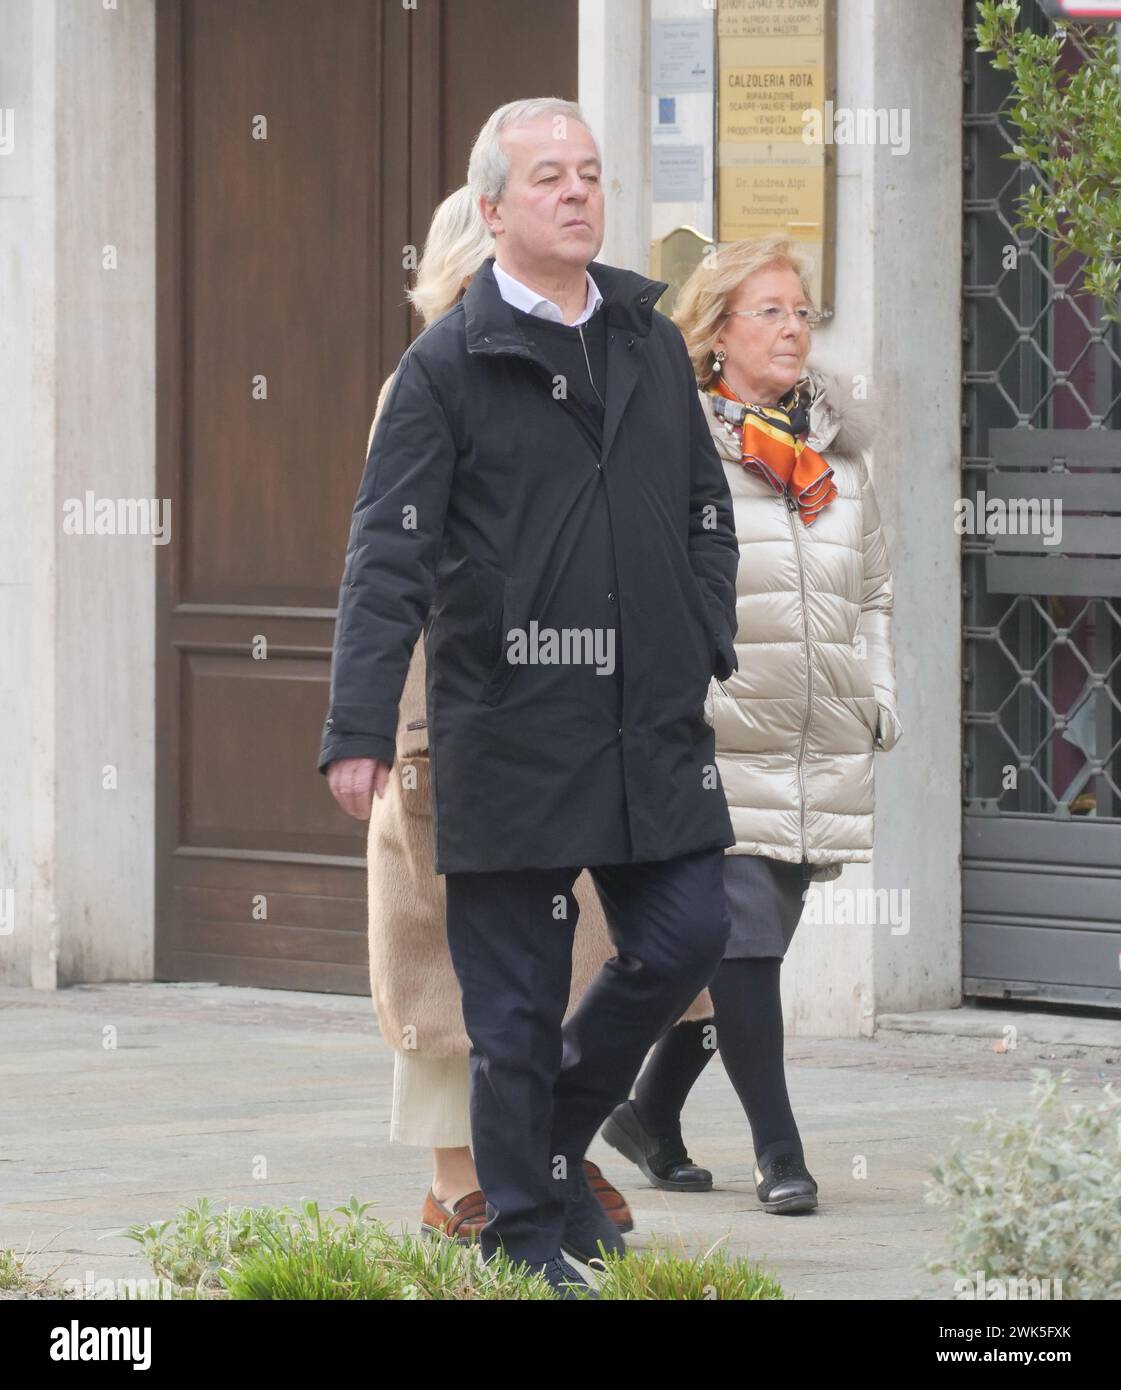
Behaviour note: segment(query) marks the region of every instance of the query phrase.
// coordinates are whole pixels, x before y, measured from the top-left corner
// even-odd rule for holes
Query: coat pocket
[[[425,667],[452,672],[456,681],[470,682],[475,691],[485,688],[496,664],[502,607],[503,577],[501,573],[478,563],[471,555],[462,554],[441,575],[440,590],[425,626]]]
[[[698,579],[691,566],[686,563],[685,571],[688,589],[692,596],[691,607],[699,625],[700,644],[704,647],[706,654],[705,676],[707,681],[714,677],[718,647],[717,639],[712,626],[709,610]]]
[[[880,705],[879,710],[880,719],[876,742],[877,749],[886,752],[893,748],[903,733],[903,729],[897,715],[887,707]]]
[[[483,703],[489,706],[497,705],[505,693],[518,667],[509,660],[510,634],[519,631],[526,632],[528,605],[520,581],[506,576],[503,586],[501,613],[497,636],[497,656],[481,697]]]
[[[470,613],[459,615],[459,638],[469,638],[470,645],[456,659],[467,662],[480,685],[483,699],[501,668],[505,645],[502,637],[505,575],[468,557],[464,562],[470,582]]]
[[[862,722],[871,734],[873,742],[878,738],[880,717],[879,705],[874,695],[862,696],[853,697],[853,703]]]

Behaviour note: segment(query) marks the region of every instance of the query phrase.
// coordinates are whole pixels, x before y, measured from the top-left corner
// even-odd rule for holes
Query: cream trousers
[[[431,1057],[412,1052],[395,1050],[394,1082],[391,1115],[390,1141],[425,1148],[455,1148],[470,1146],[469,1095],[469,1061],[466,1055]]]

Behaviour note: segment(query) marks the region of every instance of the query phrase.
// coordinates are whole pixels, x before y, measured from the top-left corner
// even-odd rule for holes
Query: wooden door
[[[379,387],[419,328],[404,298],[403,248],[422,245],[434,205],[464,180],[471,142],[491,109],[518,96],[576,96],[577,0],[420,0],[415,9],[380,0],[159,0],[157,59],[158,478],[160,496],[171,500],[172,540],[159,552],[157,617],[156,978],[367,993],[365,826],[339,812],[315,763],[327,701],[333,620],[349,522]]]

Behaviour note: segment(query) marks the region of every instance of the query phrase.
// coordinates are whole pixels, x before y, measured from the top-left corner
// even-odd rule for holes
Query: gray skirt
[[[789,863],[751,854],[724,854],[724,882],[732,926],[723,958],[764,957],[784,957],[804,909],[804,894],[809,885],[813,866],[807,863]]]

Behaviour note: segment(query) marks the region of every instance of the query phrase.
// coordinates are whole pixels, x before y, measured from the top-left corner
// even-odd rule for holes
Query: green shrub
[[[131,1227],[124,1233],[141,1245],[155,1272],[171,1281],[177,1295],[237,1299],[447,1301],[540,1301],[555,1297],[544,1280],[500,1255],[483,1265],[477,1246],[463,1247],[452,1241],[395,1234],[368,1213],[371,1204],[352,1199],[334,1210],[343,1220],[322,1216],[316,1202],[306,1200],[298,1211],[285,1207],[213,1209],[206,1199],[181,1210],[173,1220]],[[655,1247],[606,1260],[599,1275],[600,1298],[618,1300],[782,1299],[781,1286],[749,1263],[712,1249],[696,1260]]]
[[[743,1258],[730,1259],[724,1250],[711,1250],[694,1260],[663,1248],[652,1247],[644,1251],[609,1257],[604,1263],[604,1271],[599,1290],[601,1298],[615,1300],[678,1301],[703,1301],[782,1300],[785,1296],[779,1283]]]
[[[194,1287],[201,1291],[222,1289],[220,1272],[260,1248],[268,1233],[288,1228],[290,1222],[312,1219],[306,1207],[302,1215],[287,1207],[239,1208],[230,1207],[221,1212],[213,1209],[208,1199],[202,1197],[194,1207],[183,1207],[173,1219],[145,1225],[133,1224],[122,1233],[139,1244],[155,1273],[168,1279],[177,1287]],[[352,1223],[364,1212],[353,1200],[346,1210]]]
[[[1020,27],[1020,0],[980,0],[976,33],[979,52],[992,52],[992,68],[1011,73],[1011,88],[1002,115],[1018,131],[1018,142],[1004,157],[1030,170],[1035,181],[1016,204],[1023,220],[1013,229],[1036,231],[1055,244],[1054,265],[1056,271],[1073,252],[1083,256],[1081,293],[1101,298],[1103,319],[1121,320],[1121,101],[1119,94],[1116,44],[1112,28],[1060,24],[1044,36]],[[1068,33],[1075,37],[1081,60],[1072,71],[1064,62]]]
[[[11,1247],[0,1248],[0,1289],[9,1290],[21,1290],[27,1286],[29,1278],[25,1271],[23,1260],[16,1253]]]
[[[367,1214],[372,1204],[352,1199],[334,1210],[343,1220],[323,1216],[316,1201],[304,1201],[299,1211],[286,1207],[214,1209],[206,1198],[179,1211],[174,1219],[130,1228],[123,1233],[141,1245],[153,1270],[180,1291],[192,1289],[200,1295],[245,1299],[300,1299],[479,1300],[551,1298],[546,1283],[501,1258],[482,1268],[475,1251],[450,1241],[429,1241],[411,1236],[397,1236]]]
[[[926,1200],[951,1210],[950,1257],[926,1262],[932,1273],[951,1269],[957,1278],[973,1282],[979,1271],[986,1280],[1051,1281],[1051,1297],[1057,1297],[1055,1281],[1060,1279],[1062,1299],[1116,1299],[1121,1297],[1121,1100],[1107,1083],[1100,1102],[1092,1106],[1065,1103],[1062,1088],[1067,1079],[1036,1068],[1027,1112],[1006,1117],[991,1110],[969,1128],[982,1137],[983,1145],[963,1152],[960,1139],[933,1167]]]
[[[268,1232],[261,1247],[239,1261],[232,1271],[221,1271],[221,1279],[230,1297],[237,1299],[450,1301],[551,1299],[553,1294],[545,1282],[500,1257],[484,1267],[475,1250],[448,1240],[428,1240],[412,1236],[395,1237],[380,1226],[375,1239],[358,1243],[349,1240],[347,1232],[330,1224],[315,1232],[294,1225],[286,1233]]]

